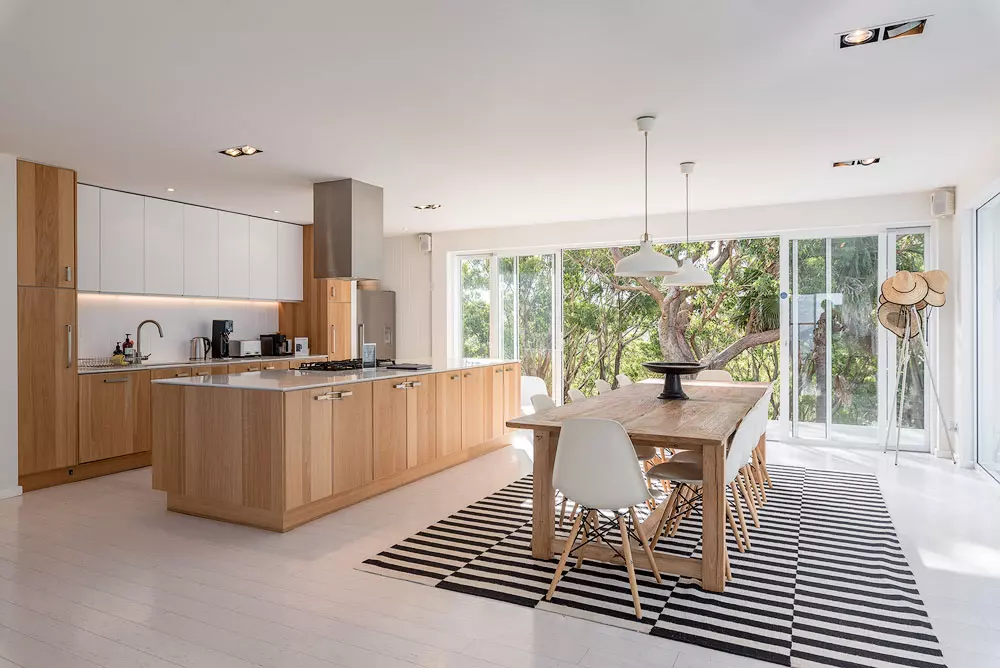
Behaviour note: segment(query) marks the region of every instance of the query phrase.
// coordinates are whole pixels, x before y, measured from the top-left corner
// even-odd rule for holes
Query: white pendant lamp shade
[[[679,267],[674,259],[659,253],[654,250],[650,241],[647,239],[640,242],[639,249],[636,253],[622,258],[615,266],[615,276],[629,277],[672,276],[678,273]]]
[[[655,116],[642,116],[636,119],[639,131],[643,133],[645,146],[645,213],[644,218],[645,226],[644,233],[641,238],[638,252],[623,258],[615,264],[615,275],[625,277],[639,277],[670,276],[676,274],[679,269],[677,262],[672,258],[655,251],[649,239],[648,230],[648,134],[652,127]]]
[[[665,285],[690,286],[705,286],[712,285],[714,281],[710,274],[704,269],[696,265],[689,259],[685,259],[677,273],[669,276],[664,282]]]

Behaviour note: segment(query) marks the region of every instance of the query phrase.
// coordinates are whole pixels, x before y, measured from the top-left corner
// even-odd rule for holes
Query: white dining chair
[[[773,385],[752,408],[740,423],[730,442],[724,465],[725,482],[733,496],[733,503],[726,501],[726,518],[740,553],[751,548],[749,532],[740,500],[741,493],[749,499],[750,493],[740,475],[747,465],[758,442],[767,425],[767,410]],[[666,462],[654,466],[645,474],[649,480],[663,480],[671,482],[674,486],[652,540],[653,548],[666,535],[675,535],[680,523],[700,501],[703,473],[700,453],[687,452],[679,453]],[[726,560],[727,578],[731,577],[728,554]],[[734,516],[733,505],[737,511]]]
[[[623,373],[621,373],[616,376],[619,388],[627,386],[634,384],[630,377]]]
[[[531,397],[540,394],[548,394],[548,389],[543,379],[535,376],[521,376],[521,404],[522,414],[529,414],[534,412],[531,401]]]
[[[546,596],[546,600],[552,599],[570,555],[585,544],[600,541],[619,552],[624,559],[637,618],[643,619],[632,553],[632,537],[641,545],[657,583],[662,582],[651,547],[644,534],[635,507],[646,502],[650,495],[634,455],[632,443],[622,424],[612,420],[591,418],[576,418],[562,421],[553,472],[553,484],[564,496],[577,503],[581,511],[574,521]],[[617,546],[609,542],[607,536],[617,525],[621,541]],[[583,534],[581,544],[576,544],[582,528]]]
[[[555,401],[547,394],[537,394],[529,398],[535,414],[557,407]]]
[[[586,395],[582,394],[584,393],[578,389],[574,388],[570,388],[568,391],[568,395],[571,401],[574,402],[582,401],[586,399]]]
[[[597,391],[599,395],[603,395],[609,393],[613,390],[612,385],[603,379],[599,378],[595,380],[595,386]]]
[[[733,382],[733,377],[729,372],[723,369],[708,369],[700,372],[696,375],[696,380],[704,381],[723,382]]]

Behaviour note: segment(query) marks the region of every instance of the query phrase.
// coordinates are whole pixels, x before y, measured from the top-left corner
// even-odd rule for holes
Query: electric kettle
[[[203,361],[207,359],[208,353],[212,348],[212,344],[210,338],[200,336],[198,337],[193,337],[190,341],[189,361]]]

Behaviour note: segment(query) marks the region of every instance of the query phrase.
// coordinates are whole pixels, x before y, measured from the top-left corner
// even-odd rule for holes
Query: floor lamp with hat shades
[[[896,424],[895,463],[898,463],[904,402],[913,340],[918,341],[936,402],[942,419],[946,425],[945,432],[952,458],[955,462],[955,454],[947,424],[947,419],[942,408],[935,378],[928,362],[929,357],[926,340],[929,320],[933,309],[944,305],[948,278],[947,274],[939,269],[920,273],[901,270],[882,283],[877,316],[879,323],[902,340],[902,365],[897,364],[898,369],[889,424],[883,451],[887,451],[893,427],[893,419]]]

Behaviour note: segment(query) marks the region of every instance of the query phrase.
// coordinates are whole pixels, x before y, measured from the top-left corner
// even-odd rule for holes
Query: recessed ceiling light
[[[415,205],[412,207],[419,210],[435,210],[441,208],[442,204],[433,203],[429,204]]]
[[[833,163],[833,167],[866,166],[870,166],[880,162],[880,157],[869,157],[861,159],[844,161],[837,161]]]
[[[402,231],[408,231],[409,229],[408,227],[404,227],[403,229],[402,227]]]
[[[884,31],[883,41],[901,37],[922,34],[926,23],[926,19],[914,20],[892,25],[885,26]]]
[[[165,191],[170,192],[174,192],[175,190],[175,188],[169,187],[165,189],[167,190]]]
[[[279,210],[273,210],[273,213],[275,214],[279,214],[282,212]]]
[[[878,40],[879,28],[864,28],[862,29],[856,29],[841,35],[840,39],[842,48],[864,44]]]
[[[264,152],[260,149],[248,144],[242,146],[229,148],[219,151],[221,153],[234,158],[253,155]]]

